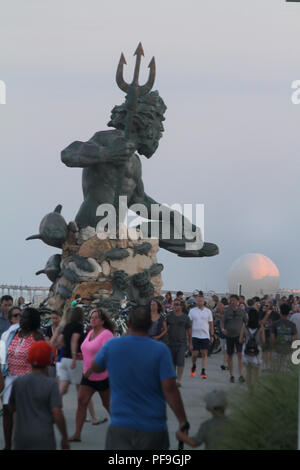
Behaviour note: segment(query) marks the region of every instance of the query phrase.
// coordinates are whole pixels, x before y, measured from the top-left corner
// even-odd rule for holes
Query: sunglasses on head
[[[103,319],[104,314],[103,314],[102,310],[95,310],[97,311],[93,311],[91,315],[91,318],[93,314],[96,313],[97,313],[98,317],[99,318]]]

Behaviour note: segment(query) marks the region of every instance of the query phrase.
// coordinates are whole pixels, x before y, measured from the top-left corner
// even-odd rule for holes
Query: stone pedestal
[[[48,308],[62,310],[65,314],[78,294],[84,303],[106,308],[110,314],[116,314],[120,308],[120,301],[126,298],[140,305],[146,305],[153,298],[161,295],[162,280],[161,273],[164,265],[157,263],[157,253],[159,249],[158,239],[143,239],[141,232],[137,229],[128,229],[124,226],[119,227],[119,239],[112,233],[98,233],[91,227],[79,230],[73,221],[68,227],[68,235],[62,249],[62,254],[55,257],[56,265],[56,270],[49,271],[49,261],[47,264],[48,270],[43,271],[53,280],[53,273],[55,272],[55,279],[50,290],[50,294],[47,304]]]

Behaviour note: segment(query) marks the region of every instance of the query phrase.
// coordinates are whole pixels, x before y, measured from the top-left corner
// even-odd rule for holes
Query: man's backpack
[[[254,333],[255,334],[251,334],[249,330],[247,329],[249,336],[248,340],[245,347],[244,353],[249,356],[254,357],[258,355],[259,353],[258,345],[256,339],[256,334],[258,330],[257,328]]]

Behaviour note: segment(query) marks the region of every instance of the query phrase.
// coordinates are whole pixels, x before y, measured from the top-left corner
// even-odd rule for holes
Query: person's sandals
[[[105,418],[101,418],[94,422],[92,422],[93,425],[97,425],[102,424],[108,421],[108,419],[106,416]]]
[[[81,442],[81,439],[77,438],[70,438],[69,437],[68,442]]]

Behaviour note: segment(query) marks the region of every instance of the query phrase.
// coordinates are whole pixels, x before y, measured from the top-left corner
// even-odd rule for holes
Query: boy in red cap
[[[28,354],[28,361],[32,367],[32,373],[27,374],[16,379],[13,384],[9,403],[12,410],[16,412],[14,439],[14,450],[56,450],[56,445],[53,422],[55,422],[62,436],[61,444],[61,448],[66,450],[69,449],[65,419],[62,410],[62,404],[57,383],[55,379],[47,376],[47,367],[52,363],[55,356],[55,350],[51,345],[42,340],[34,342],[30,348]]]

